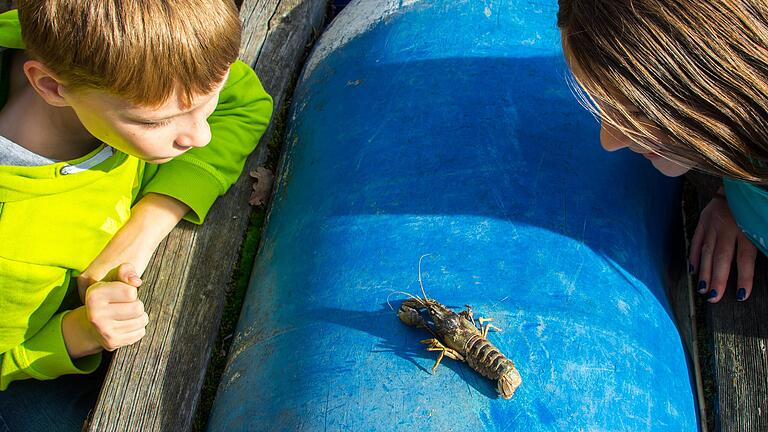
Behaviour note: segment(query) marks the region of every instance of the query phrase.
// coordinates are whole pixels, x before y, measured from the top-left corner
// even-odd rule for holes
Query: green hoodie
[[[72,361],[68,355],[61,331],[61,322],[75,290],[74,277],[85,269],[129,218],[132,204],[149,192],[172,196],[192,208],[186,219],[199,225],[217,197],[225,193],[241,172],[246,158],[253,150],[268,124],[272,110],[272,101],[251,69],[239,60],[232,67],[215,111],[208,119],[213,137],[208,146],[191,150],[162,165],[153,165],[113,149],[105,144],[80,159],[41,166],[0,166],[0,353],[0,390],[5,390],[11,381],[31,378],[47,380],[66,374],[80,374],[93,372],[101,360],[99,354]],[[0,47],[23,49],[17,11],[0,14]],[[0,83],[0,101],[4,101],[8,83],[6,79]]]

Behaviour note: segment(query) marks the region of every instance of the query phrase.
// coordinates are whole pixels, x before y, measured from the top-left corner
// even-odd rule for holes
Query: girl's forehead
[[[584,91],[603,109],[610,107],[622,107],[627,111],[631,113],[640,113],[641,111],[624,93],[615,88],[612,88],[603,82],[599,84],[600,88],[598,92],[593,91],[596,90],[584,85],[587,76],[574,56],[568,45],[565,30],[561,29],[563,53],[571,73]],[[595,85],[594,80],[588,80]]]

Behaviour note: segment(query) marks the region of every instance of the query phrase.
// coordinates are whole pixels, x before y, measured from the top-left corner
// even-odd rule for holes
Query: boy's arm
[[[32,378],[40,380],[49,380],[65,374],[85,374],[95,371],[100,361],[100,355],[90,356],[74,361],[70,358],[63,338],[61,322],[67,312],[57,311],[70,285],[70,271],[59,267],[40,265],[6,259],[0,255],[0,285],[2,289],[0,321],[0,390],[5,390],[11,381]]]
[[[27,379],[48,380],[67,374],[89,374],[98,367],[103,349],[110,350],[136,342],[144,336],[148,318],[137,295],[137,288],[142,284],[131,264],[123,264],[114,269],[103,280],[89,288],[85,306],[57,313],[29,338],[0,354],[0,390],[5,390],[12,381]],[[70,285],[68,271],[64,276],[51,281],[53,288],[44,292],[55,292]],[[6,347],[15,343],[4,339],[10,336],[4,332],[0,336],[0,342]],[[10,320],[3,323],[11,327],[16,323]],[[20,338],[23,334],[18,331],[6,333],[14,333]],[[25,287],[16,286],[22,293]]]
[[[86,374],[94,372],[101,361],[101,354],[99,353],[74,360],[69,355],[62,331],[62,321],[70,311],[65,311],[55,315],[34,336],[0,355],[0,390],[5,390],[11,382],[31,378],[39,380],[50,380],[66,374]]]
[[[142,274],[159,244],[189,210],[187,205],[170,196],[150,193],[142,198],[133,206],[129,220],[115,235],[107,245],[82,274],[78,276],[78,288],[81,300],[84,300],[85,290],[94,283],[104,279],[108,272],[124,263],[132,264],[138,275]]]
[[[212,137],[211,142],[205,147],[193,149],[164,164],[157,166],[147,165],[149,173],[139,196],[155,193],[173,197],[190,207],[191,211],[184,218],[197,224],[201,223],[216,198],[224,194],[240,175],[248,155],[252,152],[268,125],[272,114],[272,99],[265,91],[256,75],[248,65],[238,60],[231,67],[229,77],[220,95],[217,108],[208,119]],[[155,166],[156,172],[151,174]]]

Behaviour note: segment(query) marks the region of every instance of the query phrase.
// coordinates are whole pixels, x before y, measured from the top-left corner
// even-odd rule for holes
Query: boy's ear
[[[26,60],[23,65],[23,70],[32,88],[49,104],[58,107],[70,106],[63,96],[63,85],[53,72],[42,63],[36,60]]]

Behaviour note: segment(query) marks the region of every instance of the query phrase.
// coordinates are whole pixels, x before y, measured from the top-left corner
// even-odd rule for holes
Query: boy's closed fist
[[[105,279],[90,286],[85,293],[85,305],[68,313],[62,323],[62,330],[69,354],[73,358],[78,358],[104,350],[112,351],[118,348],[135,343],[145,335],[145,328],[149,321],[142,302],[138,298],[138,288],[142,282],[131,264],[122,264],[108,274]]]
[[[142,283],[131,264],[123,264],[113,271],[102,281],[92,285],[85,292],[85,305],[88,321],[92,325],[96,339],[104,350],[112,351],[120,347],[135,343],[145,335],[145,328],[149,321],[142,302],[138,298],[138,288]]]

